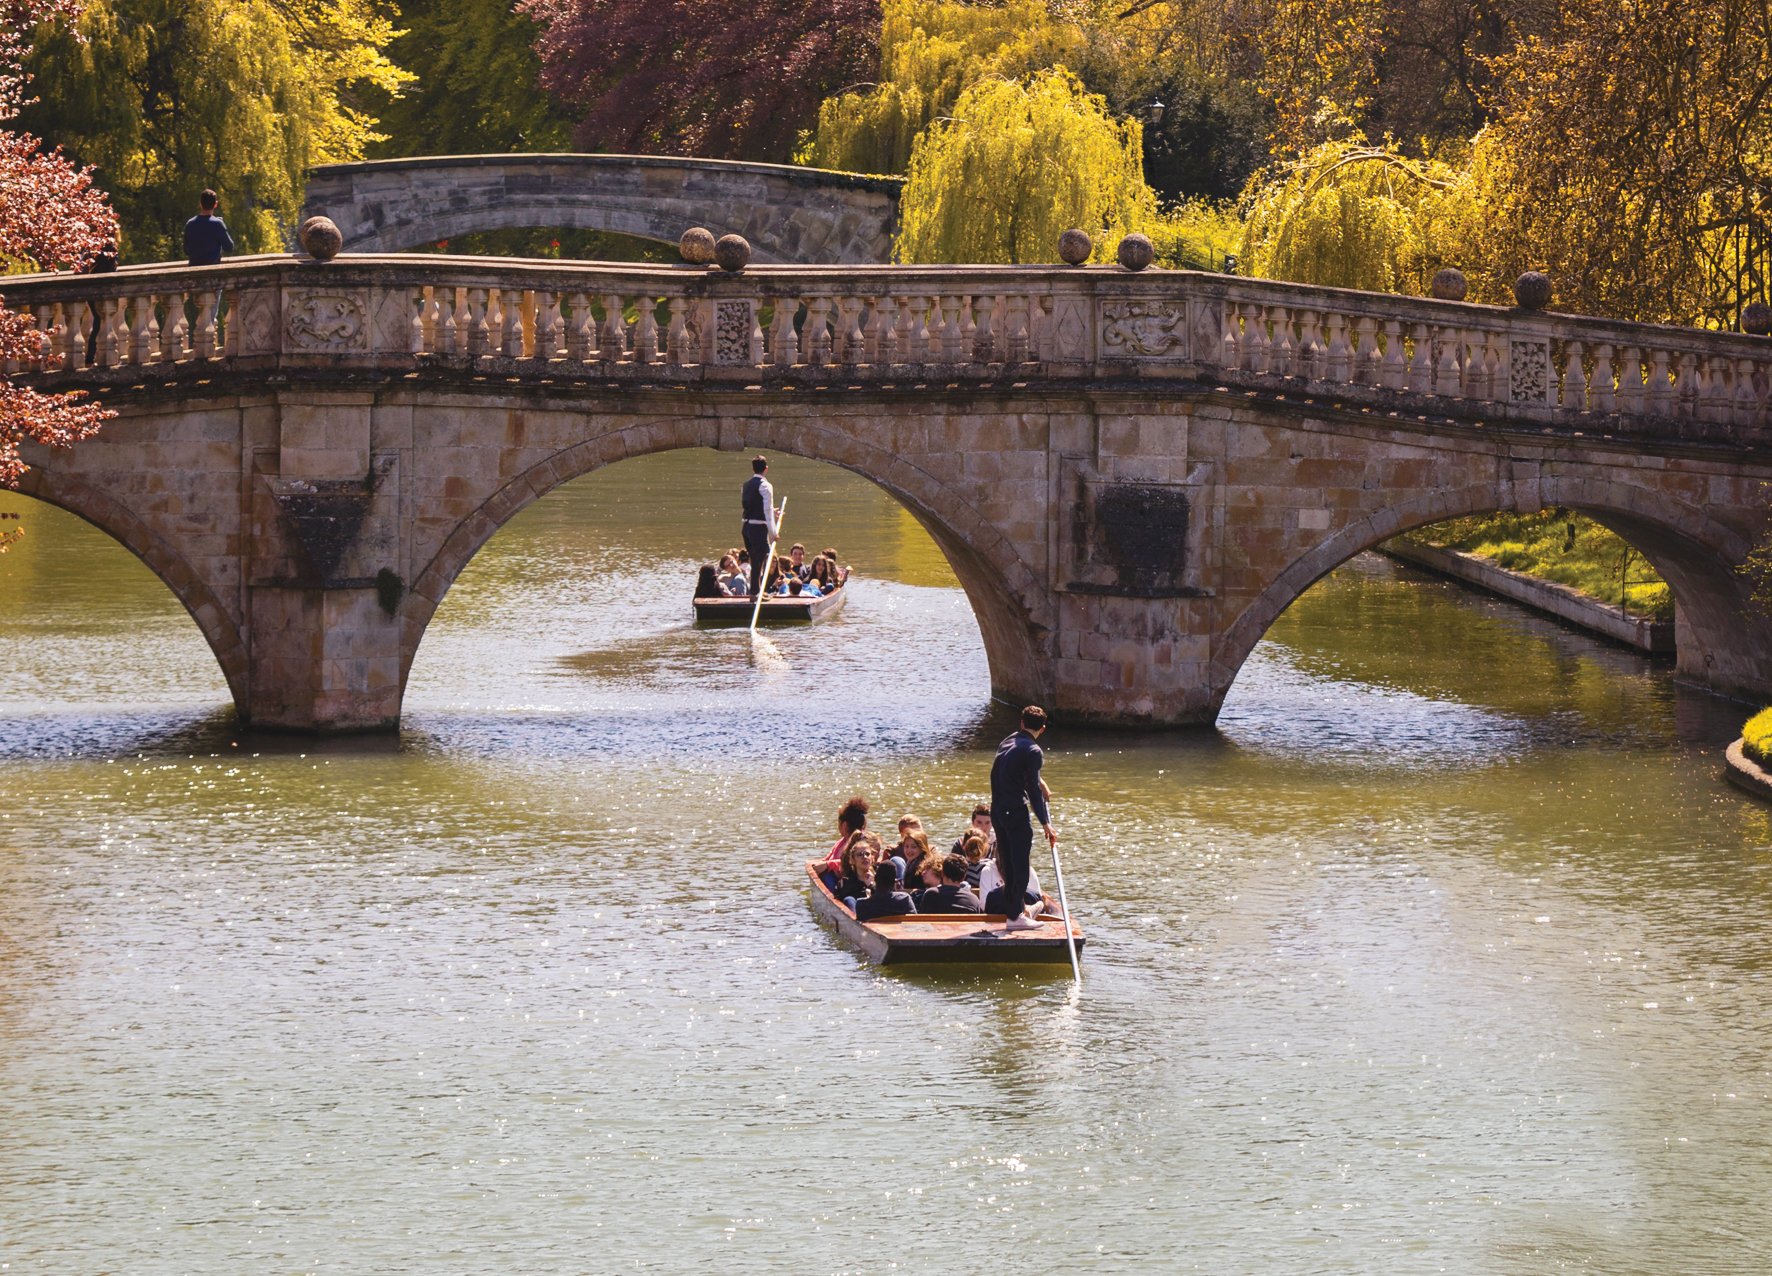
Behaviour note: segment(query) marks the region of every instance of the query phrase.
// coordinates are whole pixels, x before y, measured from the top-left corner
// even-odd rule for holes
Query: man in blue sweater
[[[224,222],[217,212],[218,196],[213,189],[204,189],[199,198],[200,212],[185,223],[184,230],[184,242],[189,265],[196,266],[219,264],[224,253],[234,251],[234,243]]]
[[[1038,929],[1041,923],[1023,914],[1029,878],[1033,832],[1028,818],[1030,809],[1042,827],[1050,846],[1055,847],[1058,839],[1050,820],[1048,805],[1049,792],[1040,774],[1044,755],[1037,741],[1048,725],[1047,715],[1039,706],[1027,706],[1021,713],[1020,728],[1001,742],[991,772],[991,820],[996,833],[998,866],[1004,880],[1005,932]]]

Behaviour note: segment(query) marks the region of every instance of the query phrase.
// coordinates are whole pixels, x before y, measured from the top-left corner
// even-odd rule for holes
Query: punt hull
[[[1070,960],[1063,919],[1043,915],[1040,930],[1003,934],[1004,916],[988,914],[925,914],[867,922],[859,921],[823,883],[817,862],[807,863],[813,911],[842,937],[876,964],[940,963],[963,964],[1051,964],[1068,966]],[[1080,957],[1084,945],[1082,928],[1070,923]]]
[[[841,610],[846,594],[845,586],[832,593],[815,599],[784,597],[767,597],[763,601],[758,618],[759,625],[777,625],[816,622]],[[752,598],[695,598],[694,603],[695,620],[699,627],[746,627],[750,625],[755,603]]]

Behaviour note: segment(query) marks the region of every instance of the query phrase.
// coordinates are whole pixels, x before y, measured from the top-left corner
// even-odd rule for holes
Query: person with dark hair
[[[720,578],[717,568],[712,564],[703,564],[700,569],[694,597],[698,599],[721,598],[729,596],[730,592]]]
[[[1041,775],[1044,754],[1037,741],[1049,724],[1043,708],[1031,705],[1022,710],[1019,728],[1001,742],[991,770],[991,820],[997,836],[997,863],[1003,877],[1005,932],[1037,929],[1041,923],[1023,915],[1028,888],[1033,834],[1028,812],[1038,819],[1050,846],[1055,847],[1058,839],[1048,811],[1049,791]]]
[[[727,596],[742,596],[748,588],[748,576],[739,569],[737,555],[729,552],[720,559],[717,574]]]
[[[952,853],[965,854],[963,843],[970,834],[977,832],[984,839],[987,852],[994,852],[996,837],[992,825],[991,808],[989,804],[979,803],[973,808],[969,824],[951,848]]]
[[[790,548],[788,555],[788,569],[803,581],[809,578],[810,570],[805,561],[805,546],[801,543],[795,543]]]
[[[184,242],[189,266],[219,265],[224,253],[233,252],[235,246],[227,227],[218,212],[219,197],[213,189],[204,189],[199,198],[199,211],[184,224]]]
[[[770,548],[778,536],[779,511],[775,505],[773,489],[765,475],[769,464],[766,457],[759,455],[752,460],[753,475],[743,486],[741,495],[743,540],[750,559],[750,593],[754,598],[764,586],[763,572]]]
[[[925,882],[933,875],[938,883],[912,896],[919,913],[981,913],[985,911],[979,897],[966,882],[967,865],[963,857],[950,854],[937,863],[932,859],[926,863],[924,874]]]
[[[902,890],[897,861],[885,858],[878,865],[875,872],[872,892],[865,898],[857,901],[854,911],[858,920],[868,921],[883,917],[913,914],[918,911],[911,895]]]
[[[837,814],[836,821],[838,837],[820,867],[821,874],[827,885],[834,890],[841,872],[844,854],[850,844],[866,827],[870,806],[866,798],[856,794],[845,802]]]

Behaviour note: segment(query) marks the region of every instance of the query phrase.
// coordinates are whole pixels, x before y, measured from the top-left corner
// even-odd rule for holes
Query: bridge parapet
[[[103,276],[27,276],[6,280],[7,303],[38,318],[40,354],[6,369],[11,376],[57,386],[212,376],[226,368],[338,379],[429,370],[539,380],[731,385],[862,385],[939,390],[958,384],[1201,381],[1258,394],[1320,397],[1349,407],[1475,422],[1763,447],[1771,445],[1772,341],[1732,334],[1187,272],[1128,272],[1117,267],[757,267],[735,276],[708,269],[422,256],[349,256],[324,264],[281,256],[245,258],[214,267],[138,267]]]

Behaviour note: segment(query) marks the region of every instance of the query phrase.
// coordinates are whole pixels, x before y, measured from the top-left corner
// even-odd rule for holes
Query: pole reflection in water
[[[1072,1002],[1068,969],[1019,974],[872,970],[811,920],[798,863],[827,844],[841,798],[864,791],[882,828],[912,810],[946,843],[959,833],[1010,716],[989,701],[983,650],[967,602],[916,523],[859,478],[779,457],[771,473],[794,500],[796,536],[857,565],[856,593],[830,622],[766,635],[778,659],[757,661],[746,633],[689,627],[692,570],[733,540],[739,465],[709,452],[630,462],[562,488],[494,537],[441,607],[415,663],[402,739],[322,742],[233,735],[214,662],[166,590],[96,532],[26,501],[28,539],[0,562],[0,1126],[0,1259],[14,1271],[855,1271],[1088,1266],[1105,1271],[1760,1271],[1772,1258],[1761,1201],[1772,1186],[1764,983],[1772,936],[1772,827],[1714,774],[1743,710],[1684,689],[1642,660],[1370,558],[1348,565],[1285,614],[1239,679],[1217,731],[1131,738],[1056,726],[1047,739],[1070,890],[1089,934],[1087,995]]]

